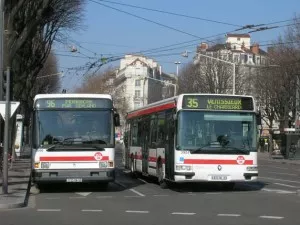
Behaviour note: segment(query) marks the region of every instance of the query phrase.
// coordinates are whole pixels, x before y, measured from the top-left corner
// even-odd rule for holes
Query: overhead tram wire
[[[123,10],[113,7],[103,4],[94,0],[89,0],[95,3],[103,6],[123,13],[142,20],[158,25],[171,30],[194,37],[199,39],[203,39],[202,38],[196,35],[192,34],[188,32],[183,31],[179,29],[166,25],[163,24],[146,18],[139,16],[129,12],[127,12]],[[206,40],[209,42],[212,42],[208,40]]]
[[[207,38],[202,38],[196,35],[191,34],[187,32],[179,30],[179,29],[162,24],[145,18],[143,17],[138,16],[128,12],[112,7],[93,0],[90,0],[90,1],[108,8],[110,8],[115,10],[132,16],[149,22],[154,23],[158,25],[162,26],[169,29],[195,37],[197,37],[197,39],[180,43],[176,44],[174,44],[157,48],[135,52],[137,54],[145,53],[148,52],[152,52],[155,50],[159,50],[163,48],[169,47],[177,45],[180,45],[185,43],[189,43],[201,40],[202,39],[206,40],[207,42],[212,42],[214,41],[207,40],[205,39]],[[248,28],[249,26],[253,27],[257,27],[261,25],[247,25],[245,26],[246,28],[244,29],[250,29]],[[227,34],[228,32],[224,33],[221,34]],[[274,24],[278,22],[276,22],[271,23]],[[277,23],[282,22],[284,21],[280,21]],[[233,32],[237,30],[233,30],[232,32]],[[266,25],[268,24],[264,24],[262,25]]]
[[[175,16],[188,18],[193,19],[200,20],[208,22],[215,23],[232,26],[239,27],[243,27],[243,26],[235,24],[225,22],[214,20],[204,18],[182,14],[172,12],[150,8],[140,6],[129,4],[122,3],[113,1],[103,0],[99,0],[96,2],[104,2],[113,4],[120,5],[127,7],[135,8],[150,11],[157,12],[165,14],[167,14]],[[89,0],[91,1],[95,3],[95,1],[93,0]]]

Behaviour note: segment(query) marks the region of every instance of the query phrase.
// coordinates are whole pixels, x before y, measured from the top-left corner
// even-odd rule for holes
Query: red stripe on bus
[[[184,162],[184,164],[215,164],[238,165],[253,165],[253,160],[245,160],[244,163],[240,164],[235,160],[229,160],[211,159],[185,159]]]
[[[129,114],[127,115],[127,119],[129,119],[135,117],[144,115],[165,110],[173,108],[177,107],[176,106],[174,102],[170,102],[172,103],[169,103],[162,105],[152,107],[147,109],[143,109]]]
[[[109,160],[109,157],[107,156],[103,156],[101,160],[97,160],[93,157],[95,156],[45,156],[43,157],[44,156],[40,157],[40,161],[48,161],[46,162],[53,161],[51,162],[56,161],[98,161]]]
[[[150,162],[157,162],[157,158],[155,157],[149,157],[148,160]],[[160,158],[161,162],[164,164],[165,163],[165,159],[164,158]]]

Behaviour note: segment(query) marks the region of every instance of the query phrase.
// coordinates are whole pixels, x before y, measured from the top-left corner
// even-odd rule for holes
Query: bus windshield
[[[94,146],[98,144],[104,147],[112,147],[114,143],[113,118],[113,114],[111,110],[107,109],[108,110],[90,111],[84,110],[80,111],[68,110],[51,110],[36,111],[36,128],[38,140],[38,146],[58,144],[91,144]]]
[[[218,112],[196,111],[180,111],[178,117],[177,142],[176,146],[177,150],[190,150],[191,152],[216,153],[222,153],[226,154],[236,152],[240,153],[245,152],[256,151],[256,120],[255,113],[241,112]]]

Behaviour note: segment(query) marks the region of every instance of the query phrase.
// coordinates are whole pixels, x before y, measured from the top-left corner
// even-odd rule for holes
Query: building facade
[[[160,65],[152,59],[146,57],[141,55],[125,55],[123,59],[120,60],[120,68],[116,71],[116,75],[114,83],[116,95],[121,95],[127,103],[127,112],[132,110],[174,95],[174,86],[177,80],[175,75],[163,73]],[[168,81],[171,85],[166,84]]]

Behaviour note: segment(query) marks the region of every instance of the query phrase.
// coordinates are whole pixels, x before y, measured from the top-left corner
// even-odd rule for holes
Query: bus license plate
[[[228,179],[226,175],[212,175],[211,178],[211,180],[218,181],[224,181]]]
[[[68,178],[67,177],[66,182],[82,182],[82,178]]]

